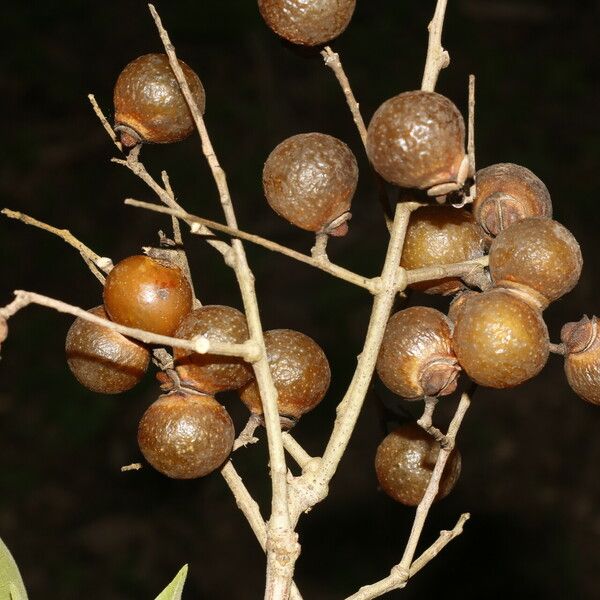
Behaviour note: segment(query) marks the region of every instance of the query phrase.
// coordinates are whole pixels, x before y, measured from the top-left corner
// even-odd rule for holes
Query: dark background
[[[100,397],[81,388],[69,374],[63,355],[64,337],[71,318],[33,306],[12,319],[0,366],[0,535],[15,553],[32,599],[153,598],[185,562],[191,563],[185,598],[262,598],[265,559],[218,473],[195,482],[170,482],[150,469],[121,474],[119,466],[141,459],[135,440],[137,420],[159,391],[150,374],[140,387],[119,397]],[[560,358],[553,356],[540,377],[508,393],[480,389],[459,438],[464,470],[454,494],[434,508],[423,535],[423,547],[467,510],[473,514],[464,534],[395,597],[428,598],[443,592],[448,598],[597,598],[600,594],[600,409],[577,398],[566,385]],[[114,150],[84,97],[91,91],[110,114],[111,88],[121,68],[138,55],[162,49],[144,2],[74,1],[13,3],[3,8],[3,42],[0,77],[3,144],[0,178],[2,204],[71,230],[99,253],[116,261],[157,240],[156,230],[169,227],[165,218],[121,205],[126,196],[155,200],[130,172],[109,162]],[[553,342],[563,323],[598,311],[600,292],[595,284],[600,265],[598,230],[600,102],[599,1],[451,1],[443,37],[453,60],[437,86],[465,112],[468,73],[477,73],[477,157],[479,166],[507,160],[528,166],[544,180],[553,195],[555,215],[580,241],[586,265],[578,288],[545,311]],[[260,174],[265,157],[279,141],[295,133],[318,130],[344,139],[357,154],[362,173],[349,236],[329,244],[333,260],[370,276],[382,265],[386,236],[365,157],[338,84],[318,55],[304,56],[279,42],[265,27],[252,0],[202,1],[157,4],[181,57],[198,72],[207,90],[207,125],[230,184],[241,227],[308,252],[313,240],[276,217],[263,199]],[[395,406],[392,396],[377,383],[379,398],[369,395],[348,452],[333,482],[330,497],[299,524],[303,552],[295,576],[306,599],[341,599],[361,585],[383,577],[400,558],[414,513],[378,493],[371,461],[390,421],[381,405]],[[368,294],[285,258],[249,246],[265,328],[290,327],[311,335],[325,348],[333,368],[332,387],[325,401],[296,428],[295,434],[312,454],[322,451],[339,400],[349,380],[365,332],[370,306]],[[351,26],[333,47],[339,51],[366,120],[384,99],[420,84],[433,1],[360,0]],[[5,219],[0,237],[2,264],[0,303],[10,302],[12,289],[30,289],[88,308],[100,303],[101,290],[75,251],[47,233]],[[173,146],[144,148],[143,159],[155,175],[166,167],[180,201],[190,212],[222,220],[217,195],[196,138]],[[200,239],[187,237],[197,289],[203,302],[241,306],[232,273]],[[235,463],[267,514],[269,488],[263,442],[236,454]],[[246,416],[233,396],[224,399],[240,429]],[[455,404],[456,398],[443,400],[437,420],[443,427]],[[446,302],[414,295],[411,302],[446,306]],[[405,402],[404,408],[417,415],[422,407]]]

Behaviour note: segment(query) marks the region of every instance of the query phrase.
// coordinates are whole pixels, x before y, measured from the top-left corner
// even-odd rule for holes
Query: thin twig
[[[475,139],[475,85],[476,81],[474,73],[469,76],[468,114],[468,128],[467,149],[469,161],[469,175],[473,178],[476,172]],[[473,198],[475,194],[475,189],[472,189],[470,194]]]
[[[408,284],[426,281],[432,281],[447,277],[469,277],[474,273],[482,270],[489,264],[489,258],[487,255],[479,258],[463,262],[446,264],[447,265],[435,265],[406,271],[406,279]]]
[[[234,442],[233,447],[234,452],[240,448],[245,447],[248,445],[258,442],[260,440],[253,435],[260,424],[260,419],[252,412],[244,428],[237,437]]]
[[[377,281],[362,276],[328,261],[319,260],[262,237],[207,219],[188,213],[182,209],[174,209],[132,199],[126,199],[125,204],[164,214],[169,214],[180,218],[190,225],[192,233],[205,236],[205,230],[214,230],[255,244],[326,272],[338,278],[373,292],[376,288]]]
[[[441,40],[447,1],[448,0],[438,0],[436,6],[433,18],[428,26],[429,35],[426,62],[421,86],[421,90],[434,92],[440,71],[445,68],[450,64],[450,57],[448,52],[442,47]]]
[[[315,460],[312,456],[309,455],[306,451],[289,432],[283,432],[282,434],[284,446],[286,450],[303,471],[309,464]]]
[[[116,134],[114,130],[110,124],[102,111],[99,106],[93,94],[88,94],[88,98],[90,102],[95,113],[101,122],[101,123],[111,139],[120,152],[124,151],[122,145],[118,139]]]
[[[432,436],[441,446],[445,446],[448,442],[446,436],[438,429],[432,423],[433,414],[438,402],[438,398],[432,397],[426,397],[424,400],[425,404],[425,408],[422,416],[417,420],[417,424]]]
[[[550,343],[549,348],[552,353],[564,356],[568,353],[567,352],[566,346],[562,343]]]

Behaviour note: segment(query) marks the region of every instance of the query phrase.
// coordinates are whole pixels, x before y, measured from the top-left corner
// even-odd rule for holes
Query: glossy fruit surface
[[[431,436],[415,423],[408,423],[397,428],[385,437],[377,449],[375,461],[376,474],[381,488],[393,499],[407,506],[417,506],[422,499],[429,483],[441,447]],[[448,458],[441,480],[436,500],[446,497],[453,489],[460,475],[461,465],[461,454],[455,447]]]
[[[316,232],[324,229],[336,218],[349,211],[358,180],[358,169],[355,157],[347,145],[334,137],[319,133],[308,133],[293,136],[285,140],[276,147],[268,157],[263,170],[263,185],[266,198],[271,207],[281,216],[293,224],[303,229]]]
[[[281,37],[293,43],[308,46],[314,46],[326,43],[340,35],[348,26],[355,8],[356,0],[258,0],[258,7],[263,18],[271,30]]]
[[[564,366],[568,382],[572,389],[583,399],[593,404],[600,405],[600,338],[598,328],[598,319],[594,315],[591,319],[586,316],[576,323],[567,323],[561,330],[561,340],[567,349]]]
[[[473,381],[481,385],[496,388],[507,388],[516,386],[533,377],[540,372],[547,360],[549,352],[549,340],[547,328],[539,311],[509,291],[500,289],[493,289],[487,292],[469,296],[460,309],[456,318],[453,337],[453,346],[460,365]]]
[[[501,286],[527,286],[545,298],[548,302],[552,302],[568,292],[576,285],[581,273],[583,261],[579,245],[573,235],[561,224],[550,219],[540,218],[528,218],[513,225],[499,234],[491,245],[489,255],[489,265],[490,273],[495,284]]]
[[[424,307],[410,307],[391,316],[386,327],[376,366],[378,374],[384,384],[394,393],[408,399],[417,399],[426,396],[446,395],[456,390],[456,380],[460,369],[451,345],[452,325],[447,317],[435,309]]]
[[[253,376],[252,368],[240,358],[207,354],[195,354],[180,348],[174,348],[173,352],[177,373],[181,380],[181,384],[205,393],[213,394],[219,392],[238,389],[248,382]],[[245,317],[241,312],[228,306],[208,305],[192,311],[184,319],[175,333],[175,337],[187,339],[202,335],[213,341],[232,343],[242,343],[250,339]]]
[[[387,181],[401,187],[427,189],[436,185],[455,182],[464,156],[464,122],[462,116],[454,104],[447,98],[434,92],[419,91],[402,93],[384,102],[376,111],[368,127],[367,146],[368,156],[377,172]]]
[[[278,329],[265,332],[264,336],[268,361],[278,395],[278,407],[281,415],[296,419],[311,410],[321,402],[329,386],[331,374],[328,360],[320,346],[311,338],[299,332],[287,329]],[[263,414],[262,405],[257,384],[254,380],[240,390],[240,398],[253,414]]]
[[[145,412],[138,426],[138,444],[146,460],[157,470],[171,478],[180,479],[190,479],[204,476],[221,466],[231,452],[235,433],[232,421],[224,407],[210,396],[192,394],[172,393],[159,397]]]
[[[414,211],[411,215],[408,226],[400,265],[406,269],[414,269],[434,265],[442,265],[465,261],[481,257],[485,252],[485,238],[483,230],[474,220],[470,212],[449,206],[425,206]],[[449,277],[436,280],[411,284],[412,288],[432,294],[452,294],[466,287],[459,277]]]
[[[183,140],[193,132],[194,125],[191,113],[175,77],[165,54],[147,54],[137,58],[126,66],[120,74],[114,87],[115,128],[121,135],[121,142],[128,147],[140,142],[167,143]],[[201,112],[205,111],[205,92],[198,76],[187,64],[178,60],[191,92]]]
[[[192,291],[187,279],[178,268],[165,265],[146,256],[136,254],[117,263],[107,276],[104,291],[104,306],[111,319],[124,325],[171,337],[183,319],[192,309]]]
[[[473,212],[476,219],[488,234],[493,236],[517,222],[530,217],[552,217],[552,205],[550,195],[544,183],[533,173],[527,168],[511,163],[499,163],[479,170],[476,175],[476,195],[473,201]]]
[[[148,368],[150,357],[148,349],[140,343],[104,326],[77,317],[67,333],[65,348],[68,366],[78,381],[85,387],[96,392],[108,394],[117,394],[131,389],[142,379]],[[87,311],[96,316],[108,319],[103,307],[99,306]]]

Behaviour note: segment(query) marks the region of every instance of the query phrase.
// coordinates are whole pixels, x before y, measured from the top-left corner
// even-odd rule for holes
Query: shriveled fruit
[[[411,215],[408,226],[400,265],[406,269],[414,269],[434,265],[442,265],[466,261],[481,257],[485,254],[485,235],[481,228],[474,220],[472,214],[464,209],[459,209],[449,206],[425,206],[414,211]],[[412,288],[432,294],[452,294],[466,287],[459,277],[447,277],[436,280],[411,284]]]
[[[240,388],[252,378],[252,368],[240,358],[207,354],[198,354],[179,348],[173,348],[176,370],[182,385],[210,394]],[[187,339],[202,335],[212,341],[231,343],[242,343],[248,340],[249,336],[246,320],[241,312],[228,306],[208,305],[195,310],[186,316],[175,333],[175,337]]]
[[[107,276],[104,289],[104,306],[111,319],[121,324],[149,331],[154,333],[171,336],[192,307],[192,293],[190,285],[183,273],[176,267],[167,265],[143,255],[135,255],[118,262]]]
[[[426,396],[446,395],[455,391],[460,368],[451,346],[452,324],[447,317],[435,309],[424,307],[412,307],[396,313],[389,319],[381,346],[376,366],[378,374],[382,381],[392,392],[408,399],[417,399]]]
[[[376,475],[382,490],[393,499],[407,506],[417,506],[422,499],[429,483],[440,451],[439,443],[415,423],[408,423],[397,428],[385,437],[377,449],[375,460]],[[446,497],[453,489],[459,477],[461,469],[461,454],[455,447],[450,454],[441,478],[436,500]]]
[[[475,294],[466,298],[456,317],[453,338],[453,346],[460,365],[472,380],[484,386],[499,388],[508,388],[516,386],[533,377],[540,372],[547,360],[549,352],[549,340],[547,328],[538,310],[508,290],[498,288],[479,294]]]
[[[565,361],[564,366],[567,379],[572,389],[583,399],[594,404],[600,405],[600,338],[598,330],[598,319],[594,316],[590,319],[585,315],[579,322],[568,323],[562,328],[561,339],[566,349]]]
[[[171,478],[180,479],[190,479],[204,476],[221,466],[231,452],[234,439],[234,427],[228,412],[211,396],[177,392],[159,397],[145,412],[139,424],[137,437],[140,449],[146,460],[157,470]]]
[[[115,130],[119,133],[124,146],[131,147],[141,142],[158,143],[169,143],[183,140],[191,134],[194,128],[194,124],[191,113],[172,70],[166,55],[154,53],[141,56],[128,64],[120,74],[114,87]],[[205,106],[205,93],[201,82],[197,75],[186,63],[178,60],[195,102],[203,114]]]
[[[331,223],[349,211],[358,180],[358,169],[355,157],[350,149],[346,144],[334,137],[320,133],[307,133],[292,136],[279,144],[268,157],[263,170],[263,185],[266,198],[272,208],[281,216],[293,224],[303,229],[316,232],[326,230]],[[330,231],[334,235],[341,235],[346,232],[347,226],[344,222],[338,230]]]
[[[268,360],[275,387],[278,393],[278,409],[282,416],[297,419],[320,403],[328,389],[331,375],[328,360],[320,346],[311,338],[297,331],[286,329],[278,329],[265,332],[264,337]],[[253,414],[262,414],[263,410],[257,382],[253,380],[240,390],[240,398]]]
[[[402,93],[384,102],[376,111],[368,127],[367,144],[367,153],[376,171],[387,181],[401,187],[424,189],[443,184],[456,182],[465,155],[464,146],[464,120],[457,108],[448,98],[436,93],[418,90]]]
[[[544,183],[533,173],[527,168],[511,163],[499,163],[479,170],[476,175],[476,195],[473,201],[473,212],[476,219],[486,232],[493,236],[517,222],[530,217],[552,217],[552,205],[550,195]]]
[[[563,226],[554,220],[539,217],[526,219],[499,233],[490,247],[489,258],[490,273],[495,284],[499,286],[519,288],[525,286],[533,290],[548,302],[552,302],[568,292],[576,285],[581,273],[583,261],[579,245],[573,235]]]
[[[148,368],[150,357],[148,349],[140,343],[124,336],[118,332],[104,326],[78,317],[70,327],[66,337],[65,348],[68,366],[75,377],[83,386],[95,392],[110,394],[117,394],[131,389],[142,379]],[[107,319],[106,313],[102,305],[87,311],[93,315]]]
[[[348,26],[355,8],[356,0],[312,0],[308,2],[304,0],[258,0],[258,7],[263,18],[271,30],[284,39],[295,44],[307,46],[314,46],[323,44],[339,36]]]

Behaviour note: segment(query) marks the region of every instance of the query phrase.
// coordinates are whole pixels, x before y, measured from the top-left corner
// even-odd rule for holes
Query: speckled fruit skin
[[[494,283],[500,286],[527,286],[545,298],[549,303],[569,292],[576,284],[581,274],[583,261],[579,245],[573,235],[561,224],[550,219],[540,218],[528,218],[513,225],[499,234],[491,245],[489,255],[489,270]]]
[[[562,328],[561,339],[567,350],[564,366],[567,379],[573,391],[583,399],[593,404],[600,405],[600,338],[598,330],[598,318],[594,316],[590,319],[584,316],[578,323],[568,323]]]
[[[314,46],[323,44],[332,40],[341,34],[347,27],[351,19],[355,8],[356,0],[258,0],[258,7],[263,18],[271,30],[284,39],[292,43],[307,46]]]
[[[377,372],[383,383],[394,393],[407,399],[418,399],[428,395],[445,395],[455,391],[459,368],[451,345],[452,325],[448,318],[437,310],[426,307],[410,307],[391,316],[387,324],[376,365]]]
[[[473,201],[473,213],[477,221],[487,233],[493,236],[517,222],[530,217],[552,217],[552,206],[550,194],[544,183],[533,173],[527,168],[511,163],[499,163],[479,170],[476,175],[476,195]]]
[[[434,265],[442,265],[465,261],[481,257],[485,254],[485,234],[468,211],[447,206],[424,206],[411,213],[401,260],[401,266],[409,270]],[[431,294],[452,294],[466,288],[460,278],[449,277],[441,279],[413,284],[409,287]]]
[[[192,291],[187,279],[178,268],[164,265],[155,260],[143,255],[135,255],[118,262],[107,276],[104,289],[104,307],[112,320],[121,324],[163,335],[172,336],[183,319],[192,309]]]
[[[159,397],[145,412],[138,426],[138,445],[146,460],[157,470],[167,476],[176,479],[191,479],[204,476],[221,466],[231,452],[235,435],[233,423],[225,408],[210,396],[185,393],[172,393]]]
[[[444,183],[456,182],[459,168],[465,154],[464,147],[465,130],[463,117],[453,103],[447,98],[434,92],[418,91],[410,91],[398,95],[384,102],[376,111],[368,127],[367,144],[367,151],[369,158],[377,172],[387,181],[401,187],[425,189]]]
[[[493,289],[487,292],[467,297],[456,318],[453,337],[453,346],[460,365],[473,381],[481,385],[496,388],[508,388],[516,386],[538,374],[546,363],[549,352],[549,342],[548,331],[539,311],[509,291],[501,289]]]
[[[152,143],[169,143],[183,140],[191,134],[194,128],[192,116],[165,54],[146,54],[129,63],[120,74],[114,88],[115,126],[116,130],[125,125],[136,133],[140,141]],[[205,94],[201,81],[193,70],[181,60],[178,60],[193,96],[201,112],[205,110]],[[135,145],[135,141],[125,135],[122,141],[127,146]]]
[[[280,143],[268,157],[263,170],[263,184],[265,195],[270,206],[281,216],[293,224],[305,230],[317,232],[322,230],[338,217],[349,210],[358,180],[358,169],[356,159],[347,145],[334,137],[319,133],[307,133],[293,136]]]
[[[408,423],[397,428],[385,437],[377,449],[375,464],[377,478],[383,491],[396,501],[408,506],[417,506],[422,499],[430,480],[441,447],[434,439],[415,423]],[[436,500],[446,497],[453,489],[460,475],[461,467],[461,454],[456,448],[451,452],[442,475]]]
[[[320,346],[311,338],[299,332],[287,329],[278,329],[265,332],[264,336],[268,361],[278,395],[278,406],[280,415],[297,419],[320,403],[328,389],[331,375],[328,360]],[[240,398],[253,414],[262,414],[263,410],[258,388],[255,379],[240,390]]]
[[[209,394],[238,389],[247,383],[253,376],[252,368],[240,358],[193,353],[180,348],[174,348],[173,352],[177,373],[183,385]],[[213,341],[232,343],[243,343],[249,339],[248,327],[244,315],[239,311],[231,307],[218,305],[208,305],[192,311],[184,319],[175,333],[175,337],[187,339],[202,335]]]
[[[148,368],[150,357],[148,349],[138,342],[130,339],[111,329],[83,319],[77,318],[71,326],[66,337],[65,348],[68,366],[78,381],[85,387],[95,392],[110,394],[117,394],[131,389],[142,379]],[[107,319],[106,313],[102,305],[87,311],[96,316]]]

